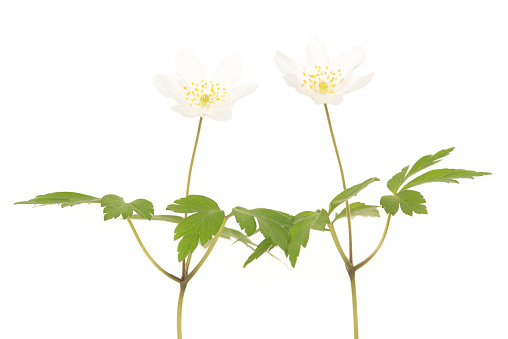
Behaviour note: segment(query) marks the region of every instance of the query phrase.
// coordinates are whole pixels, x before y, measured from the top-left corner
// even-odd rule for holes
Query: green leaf
[[[387,186],[390,191],[395,194],[396,192],[400,187],[406,179],[406,174],[409,167],[410,166],[406,166],[400,172],[396,174],[387,182]]]
[[[398,198],[401,210],[407,215],[412,216],[413,211],[418,214],[427,214],[427,210],[425,205],[422,204],[426,202],[423,196],[419,192],[410,190],[405,190],[400,192],[395,196]]]
[[[195,213],[180,221],[175,229],[175,240],[182,238],[178,245],[178,260],[182,261],[197,248],[198,242],[204,246],[218,231],[225,217],[225,213],[219,207],[216,202],[209,198],[198,195],[191,195],[177,200],[166,209],[181,213]]]
[[[410,190],[404,190],[394,195],[383,196],[381,199],[381,204],[382,206],[388,214],[395,215],[400,207],[403,213],[412,216],[413,212],[419,214],[427,214],[427,210],[424,204],[426,202],[423,196],[419,192]]]
[[[101,199],[88,195],[72,192],[56,192],[48,194],[35,196],[36,198],[26,201],[17,202],[14,204],[23,204],[46,205],[50,205],[54,204],[59,205],[63,208],[63,207],[72,206],[84,203],[100,203]]]
[[[484,172],[477,172],[469,170],[457,169],[435,169],[427,172],[421,175],[414,179],[404,186],[402,190],[405,190],[412,187],[423,184],[428,183],[435,182],[458,183],[457,179],[467,178],[472,179],[477,176],[489,175],[492,173]]]
[[[245,267],[254,260],[259,258],[260,256],[269,251],[275,247],[275,245],[271,240],[270,238],[265,238],[257,247],[254,251],[248,258],[243,267]]]
[[[388,195],[381,197],[380,203],[383,208],[387,214],[395,215],[397,212],[399,208],[399,201],[395,195]]]
[[[274,210],[261,208],[248,210],[241,207],[234,207],[235,218],[238,214],[241,217],[237,218],[241,228],[252,234],[252,230],[255,230],[255,225],[252,224],[253,219],[256,218],[261,232],[265,238],[270,238],[273,243],[278,246],[286,252],[289,240],[289,230],[293,225],[288,215]]]
[[[253,250],[257,245],[253,242],[246,235],[239,231],[230,228],[224,227],[223,231],[221,232],[220,237],[231,240],[232,239],[236,240],[235,241],[234,243],[239,242],[243,243],[244,245]]]
[[[235,239],[236,240],[232,243],[240,242],[244,244],[245,246],[254,251],[258,245],[251,241],[250,238],[241,232],[230,228],[224,227],[223,231],[221,233],[220,237],[231,240],[231,239]],[[273,258],[283,263],[280,259],[268,251],[267,253]]]
[[[245,230],[246,234],[250,237],[255,232],[257,227],[256,224],[254,217],[248,210],[242,207],[235,207],[233,210],[234,215],[237,222],[240,225],[241,229]]]
[[[153,205],[150,201],[143,199],[139,199],[132,201],[130,204],[136,213],[142,217],[146,219],[151,220],[154,213],[154,210]]]
[[[351,218],[353,218],[357,216],[368,217],[380,217],[380,215],[378,209],[379,206],[371,205],[367,205],[363,203],[359,202],[356,202],[349,205]],[[335,221],[341,218],[345,218],[347,216],[346,209],[345,207],[341,212],[336,214],[334,221]]]
[[[328,214],[325,209],[318,212],[303,212],[296,216],[297,220],[295,222],[289,234],[290,238],[288,249],[289,258],[292,266],[295,267],[296,262],[300,252],[301,247],[305,248],[308,242],[310,232],[310,228],[323,230],[329,221]]]
[[[182,219],[183,221],[183,217],[174,215],[153,215],[151,219],[148,220],[163,221],[175,223],[179,223]],[[137,220],[143,219],[143,220],[147,219],[137,214],[133,214],[131,217],[131,219],[139,219]]]
[[[121,214],[124,219],[132,216],[134,210],[140,216],[146,219],[151,220],[152,216],[154,212],[153,204],[149,201],[144,199],[138,199],[133,201],[129,203],[126,203],[123,198],[112,194],[104,196],[101,200],[101,206],[104,207],[104,220],[108,220],[110,219],[119,217]]]
[[[353,186],[345,190],[338,195],[331,201],[329,213],[331,214],[334,209],[338,206],[352,197],[357,195],[360,191],[367,187],[370,184],[376,181],[379,181],[379,179],[374,177],[374,178],[367,179],[367,180],[359,184]]]
[[[220,209],[216,202],[211,199],[204,196],[198,195],[190,195],[186,197],[176,200],[174,203],[167,206],[167,210],[171,210],[178,213],[194,213],[198,212],[216,210],[220,210]]]
[[[420,171],[437,163],[441,161],[442,158],[450,154],[454,149],[454,147],[451,148],[442,150],[433,155],[428,155],[424,156],[418,160],[407,174],[406,179]]]

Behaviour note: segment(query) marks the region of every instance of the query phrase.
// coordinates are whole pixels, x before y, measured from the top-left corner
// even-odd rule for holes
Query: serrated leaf
[[[179,223],[182,219],[183,221],[183,217],[174,215],[153,215],[151,219],[148,220],[160,221],[164,221],[174,223]],[[148,219],[137,214],[133,214],[130,218],[133,219],[144,220]]]
[[[271,240],[270,238],[265,238],[257,247],[254,251],[248,258],[243,267],[245,267],[254,260],[259,258],[260,256],[269,251],[275,247],[275,245]]]
[[[408,178],[414,174],[441,161],[442,158],[450,154],[454,149],[454,147],[451,148],[442,150],[433,155],[428,155],[424,156],[417,161],[412,167],[410,171],[407,174],[406,178]]]
[[[367,205],[363,203],[359,202],[356,202],[349,205],[351,218],[353,218],[357,216],[368,217],[380,217],[380,215],[378,209],[379,206],[371,205]],[[335,221],[341,218],[345,218],[347,216],[346,209],[345,207],[341,212],[336,214],[334,221]]]
[[[50,194],[40,195],[36,196],[36,198],[26,201],[17,202],[14,204],[23,204],[46,205],[61,205],[62,208],[68,206],[72,206],[84,203],[100,203],[101,199],[92,196],[79,193],[71,192],[55,192]]]
[[[368,179],[361,183],[353,186],[345,190],[338,195],[331,201],[329,213],[331,214],[334,209],[341,204],[346,201],[355,196],[362,190],[368,186],[370,184],[376,181],[379,181],[379,179],[374,177],[375,178],[372,178]]]
[[[328,213],[324,210],[320,210],[319,213],[315,212],[304,212],[298,215],[298,219],[295,222],[289,233],[290,239],[288,246],[288,253],[291,264],[294,268],[302,246],[305,248],[308,242],[311,228],[320,229],[324,229],[327,223],[329,223]]]
[[[426,202],[423,196],[419,192],[410,190],[405,190],[397,193],[396,197],[398,198],[400,207],[403,212],[411,217],[413,212],[419,214],[427,214],[427,210],[425,205],[422,205]]]
[[[111,194],[104,196],[101,200],[101,206],[104,207],[104,220],[108,220],[110,219],[119,217],[121,215],[125,219],[133,214],[133,208],[127,203],[125,203],[124,199],[116,195]]]
[[[387,182],[387,186],[390,191],[395,194],[406,180],[411,176],[422,170],[439,162],[444,157],[450,154],[455,148],[448,148],[450,149],[445,149],[438,152],[436,154],[424,156],[417,161],[411,168],[408,173],[409,166],[404,167],[400,172],[396,174]]]
[[[257,219],[260,231],[265,238],[270,238],[272,242],[286,252],[289,239],[289,230],[293,225],[288,215],[274,210],[260,208],[248,210],[243,208],[236,207],[235,210],[239,211],[242,216],[239,220],[246,220],[248,215]],[[252,225],[249,221],[247,226],[244,224],[239,226],[242,227],[250,227],[249,231],[252,230]]]
[[[293,225],[301,219],[303,218],[316,216],[317,215],[322,212],[320,211],[322,210],[319,210],[315,211],[305,211],[298,214],[291,219]],[[313,223],[310,228],[316,230],[321,231],[325,231],[326,229],[326,224],[328,223]]]
[[[221,232],[220,237],[231,240],[231,239],[235,239],[236,240],[232,243],[240,242],[244,244],[245,246],[254,251],[258,245],[251,241],[250,238],[241,232],[230,228],[224,227],[223,231]],[[273,258],[283,263],[282,260],[277,257],[268,251],[267,253]]]
[[[396,196],[394,195],[387,195],[382,197],[381,198],[380,203],[383,208],[387,214],[395,215],[397,212],[399,208],[399,202]]]
[[[427,214],[427,210],[424,204],[426,202],[423,196],[419,192],[410,190],[403,190],[394,195],[383,196],[381,199],[381,204],[382,206],[388,214],[395,215],[400,207],[403,213],[412,216],[413,212],[419,214]]]
[[[175,240],[182,238],[178,245],[178,260],[182,261],[197,248],[198,242],[204,246],[218,231],[225,217],[225,213],[219,207],[216,202],[209,198],[199,195],[191,195],[177,200],[166,209],[181,213],[195,213],[180,221],[175,229]]]
[[[405,190],[412,187],[426,183],[437,182],[454,183],[458,183],[457,179],[467,178],[472,179],[477,176],[489,175],[492,173],[484,172],[477,172],[469,170],[457,169],[435,169],[427,172],[419,176],[408,183],[404,186],[402,190]]]
[[[255,249],[256,244],[250,240],[251,239],[241,232],[230,228],[224,227],[223,231],[221,232],[220,237],[231,240],[232,239],[236,240],[235,241],[234,243],[239,242],[243,243],[244,245],[253,250]]]
[[[193,252],[196,249],[199,242],[204,246],[218,231],[221,225],[224,220],[225,214],[222,210],[210,210],[206,211],[198,212],[187,217],[180,222],[175,229],[175,233],[174,240],[181,239],[178,245],[178,260],[181,261],[186,258],[188,254]]]
[[[246,209],[242,207],[235,207],[233,210],[234,215],[237,222],[240,226],[241,229],[245,230],[246,234],[250,237],[256,230],[256,223],[253,215],[249,213],[250,212]]]
[[[409,167],[410,166],[405,166],[400,172],[396,174],[387,182],[387,186],[390,191],[395,194],[397,190],[398,190],[405,180],[406,178],[406,174]]]
[[[174,203],[167,206],[167,210],[171,210],[178,213],[194,213],[203,211],[220,210],[220,209],[216,202],[211,199],[204,196],[198,195],[190,195],[186,197],[176,200]]]
[[[104,207],[104,220],[108,220],[110,219],[119,217],[121,215],[123,219],[133,216],[133,211],[135,211],[142,217],[149,220],[151,219],[154,212],[153,204],[149,201],[144,199],[138,199],[133,201],[127,204],[122,197],[112,194],[104,196],[101,200],[101,206]]]
[[[130,203],[130,204],[135,212],[146,219],[151,220],[154,213],[154,209],[153,204],[149,201],[145,199],[138,199],[131,202]]]

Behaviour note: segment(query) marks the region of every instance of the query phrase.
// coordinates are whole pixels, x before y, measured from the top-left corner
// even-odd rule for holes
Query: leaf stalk
[[[181,279],[164,270],[161,266],[157,264],[157,263],[151,256],[146,249],[139,236],[129,216],[126,220],[127,220],[131,228],[138,243],[145,254],[155,267],[165,275],[171,279],[179,283],[183,282],[182,281]]]

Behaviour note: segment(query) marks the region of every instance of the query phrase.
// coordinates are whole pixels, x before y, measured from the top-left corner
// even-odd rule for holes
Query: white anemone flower
[[[235,86],[241,74],[244,60],[238,55],[231,55],[225,58],[216,68],[211,78],[208,77],[196,55],[188,50],[183,50],[176,55],[175,66],[176,72],[180,78],[159,74],[154,76],[153,85],[163,95],[176,101],[179,104],[170,108],[187,117],[192,118],[198,116],[202,117],[207,116],[212,119],[222,121],[231,119],[232,115],[231,107],[239,99],[255,91],[258,85],[251,83],[247,83]]]
[[[352,74],[353,70],[364,62],[366,54],[365,50],[359,47],[353,48],[342,53],[330,61],[326,46],[322,39],[315,37],[310,39],[307,49],[307,54],[304,65],[280,52],[276,51],[275,61],[278,68],[284,75],[284,78],[288,86],[294,88],[300,93],[308,96],[313,99],[316,104],[339,104],[342,100],[342,96],[349,92],[357,90],[365,86],[373,78],[373,73],[365,76],[357,76]]]

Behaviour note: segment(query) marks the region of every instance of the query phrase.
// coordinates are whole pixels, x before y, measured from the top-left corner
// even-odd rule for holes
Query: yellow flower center
[[[208,82],[202,80],[198,83],[191,82],[192,88],[183,87],[187,91],[186,95],[186,99],[189,103],[189,106],[196,106],[200,108],[204,108],[209,109],[214,103],[219,102],[225,102],[224,96],[225,97],[227,93],[226,88],[220,87],[220,83],[214,83],[214,81]]]
[[[336,87],[344,81],[344,78],[340,76],[342,76],[341,69],[337,71],[330,71],[327,65],[323,70],[320,65],[314,65],[315,73],[309,74],[303,71],[303,80],[301,86],[310,88],[312,90],[316,93],[325,94],[333,94],[336,89]]]

